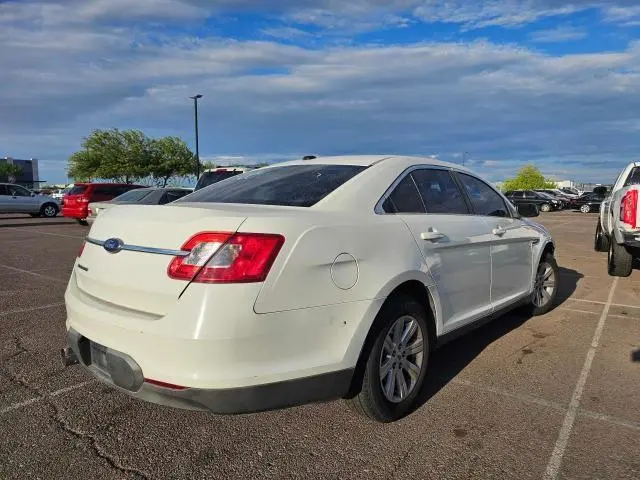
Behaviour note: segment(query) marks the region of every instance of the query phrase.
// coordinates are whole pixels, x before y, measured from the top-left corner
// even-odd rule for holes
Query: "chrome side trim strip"
[[[122,246],[122,250],[132,251],[137,252],[163,255],[172,256],[183,257],[188,256],[190,252],[181,250],[163,249],[159,248],[149,247],[134,245],[125,244]],[[104,241],[91,238],[87,237],[86,242],[99,246],[104,246]]]

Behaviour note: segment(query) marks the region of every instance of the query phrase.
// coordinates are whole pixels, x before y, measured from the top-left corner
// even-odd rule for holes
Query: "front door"
[[[535,232],[519,219],[512,216],[503,199],[492,187],[476,177],[459,172],[456,172],[457,177],[467,192],[475,214],[485,222],[492,234],[491,249],[492,272],[491,281],[491,300],[494,310],[498,310],[529,294],[533,285],[533,242],[538,241]]]
[[[23,213],[36,213],[38,210],[38,199],[27,189],[18,185],[6,185],[13,200],[13,211]]]
[[[490,233],[487,226],[481,218],[472,216],[465,198],[448,169],[425,167],[408,173],[388,200],[396,205],[396,211],[407,224],[421,251],[436,286],[444,333],[491,313],[490,290],[491,270],[490,247]]]

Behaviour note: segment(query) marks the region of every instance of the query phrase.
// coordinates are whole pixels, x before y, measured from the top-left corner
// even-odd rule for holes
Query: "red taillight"
[[[188,387],[176,385],[160,381],[145,378],[144,381],[147,383],[157,386],[170,389],[177,390],[184,390],[188,388]]]
[[[622,222],[628,225],[632,228],[636,228],[637,224],[637,213],[638,191],[637,189],[632,189],[626,193],[622,200],[621,205],[621,216]]]
[[[284,242],[284,236],[273,234],[241,233],[200,233],[191,238],[183,245],[182,250],[190,252],[187,256],[175,257],[168,268],[168,274],[171,278],[192,281],[199,283],[247,283],[264,281],[272,265]]]
[[[86,244],[86,240],[83,240],[83,241],[79,249],[77,256],[79,258],[81,257]]]

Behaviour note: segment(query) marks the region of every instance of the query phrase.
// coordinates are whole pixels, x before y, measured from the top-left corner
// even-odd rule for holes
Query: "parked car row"
[[[583,213],[588,213],[598,211],[602,202],[606,199],[606,194],[601,192],[588,192],[578,196],[571,196],[555,190],[547,189],[541,190],[523,190],[509,191],[505,192],[505,196],[516,206],[523,203],[536,204],[542,212],[548,212],[557,210],[568,209],[579,210]]]

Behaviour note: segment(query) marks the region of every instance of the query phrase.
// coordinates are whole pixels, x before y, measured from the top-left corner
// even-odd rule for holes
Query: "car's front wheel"
[[[545,203],[541,205],[540,210],[543,212],[550,212],[552,208],[550,204]]]
[[[535,276],[533,293],[531,297],[530,302],[527,306],[527,312],[536,317],[547,313],[553,308],[558,292],[558,286],[559,268],[555,259],[551,253],[546,253],[540,261]]]
[[[590,205],[586,204],[580,207],[580,211],[583,213],[590,213],[591,209]]]
[[[390,422],[400,419],[411,410],[422,387],[427,370],[431,349],[431,339],[427,314],[423,306],[410,296],[401,295],[390,299],[380,312],[374,323],[373,330],[374,340],[368,351],[363,353],[367,355],[360,391],[354,397],[346,400],[352,409],[369,418],[379,422]]]
[[[610,241],[609,237],[604,233],[600,219],[599,218],[598,224],[596,228],[594,243],[594,250],[598,252],[608,252],[610,245],[609,243]]]

